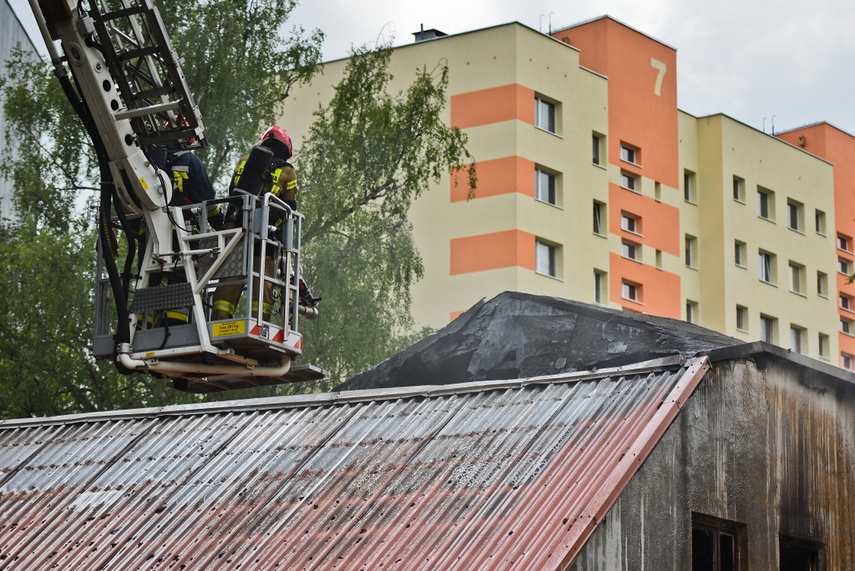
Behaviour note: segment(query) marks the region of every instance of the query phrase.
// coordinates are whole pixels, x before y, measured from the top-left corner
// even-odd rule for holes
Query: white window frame
[[[631,145],[625,143],[621,143],[620,150],[620,156],[622,161],[634,165],[639,165],[638,159],[639,149]]]
[[[757,194],[757,214],[762,220],[773,221],[772,214],[772,197],[771,192],[765,189],[758,187]]]
[[[740,177],[733,175],[733,197],[734,201],[745,204],[745,180]]]
[[[829,348],[830,340],[828,335],[819,332],[818,337],[818,353],[821,358],[828,359],[829,355]]]
[[[837,238],[837,247],[838,249],[851,254],[850,246],[851,240],[848,236],[838,233]]]
[[[592,136],[592,164],[599,166],[603,166],[604,162],[603,149],[603,136],[593,131]]]
[[[621,253],[622,257],[635,261],[640,261],[641,257],[640,250],[640,245],[629,241],[623,240],[621,247]]]
[[[637,177],[630,173],[621,170],[621,187],[627,190],[635,192],[639,192],[637,188],[638,184]]]
[[[844,275],[849,276],[850,274],[851,265],[849,261],[842,258],[838,258],[838,273]]]
[[[791,324],[790,329],[790,350],[795,353],[802,354],[803,350],[803,339],[805,331],[804,329],[798,326]]]
[[[685,265],[690,268],[697,269],[698,247],[698,241],[696,237],[689,235],[684,235],[685,255]]]
[[[558,206],[558,178],[555,173],[536,166],[535,171],[535,197],[538,201],[555,206]],[[544,178],[546,181],[546,189],[543,188]]]
[[[639,293],[640,287],[639,285],[629,281],[623,280],[621,286],[621,292],[622,298],[634,302],[639,303]]]
[[[759,261],[759,278],[763,283],[774,284],[774,254],[760,250],[758,259]]]
[[[594,302],[598,304],[603,304],[603,300],[606,298],[605,293],[605,286],[607,282],[607,276],[605,272],[594,269]]]
[[[686,322],[694,324],[698,324],[699,310],[699,305],[697,301],[686,300]]]
[[[625,231],[637,235],[641,235],[638,231],[639,223],[639,219],[637,216],[623,212],[621,214],[621,229]]]
[[[815,217],[816,233],[822,236],[826,236],[826,216],[825,212],[817,209],[815,212]]]
[[[805,291],[805,267],[794,262],[789,262],[788,266],[789,280],[789,290],[794,293],[804,295]]]
[[[594,200],[593,205],[593,234],[600,236],[604,236],[606,235],[604,231],[605,216],[606,204]]]
[[[746,306],[736,305],[736,326],[737,330],[747,332],[748,330],[748,310]]]
[[[734,253],[735,265],[742,268],[747,268],[747,244],[738,240],[735,240],[734,247]]]
[[[694,172],[684,169],[683,177],[684,197],[685,202],[692,204],[697,204],[697,192],[695,188],[696,179],[696,175]]]
[[[804,209],[803,205],[793,200],[787,200],[787,218],[788,228],[799,233],[804,233],[803,213]]]
[[[537,239],[535,244],[536,250],[536,273],[554,278],[558,278],[558,248],[556,245]]]
[[[557,103],[547,100],[539,96],[535,96],[535,127],[553,134],[557,134]]]
[[[841,293],[839,296],[839,307],[846,311],[852,311],[852,300],[851,296]]]
[[[760,340],[772,344],[774,343],[775,325],[776,319],[773,317],[761,314],[760,319]]]
[[[852,356],[845,353],[841,353],[840,358],[840,368],[852,371]]]
[[[821,297],[828,298],[828,281],[827,274],[821,271],[817,271],[817,294]]]

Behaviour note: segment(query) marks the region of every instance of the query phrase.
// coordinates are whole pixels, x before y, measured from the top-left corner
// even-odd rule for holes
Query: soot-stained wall
[[[855,385],[847,373],[829,374],[802,365],[771,347],[752,355],[716,362],[569,569],[575,571],[598,569],[691,569],[691,535],[693,512],[737,523],[742,530],[740,569],[779,569],[779,539],[781,535],[819,544],[823,569],[855,569]]]

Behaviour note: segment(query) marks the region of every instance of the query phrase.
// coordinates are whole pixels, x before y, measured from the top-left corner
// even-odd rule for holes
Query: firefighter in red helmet
[[[292,155],[292,140],[284,128],[274,125],[265,131],[258,146],[254,147],[249,154],[242,157],[235,168],[229,187],[230,196],[238,191],[260,196],[269,192],[281,199],[293,210],[297,210],[297,179],[295,169],[288,161]],[[220,286],[214,293],[211,320],[231,319],[233,316],[242,291],[242,284]],[[320,298],[314,298],[305,283],[301,279],[300,288],[300,302],[307,307],[314,307],[320,302]],[[267,320],[272,309],[273,303],[270,293],[270,287],[266,287],[264,292],[263,313]],[[269,256],[265,263],[265,274],[269,276],[273,275],[275,263]],[[231,210],[227,217],[227,227],[237,227],[236,213]],[[255,259],[255,271],[259,271],[260,259]],[[257,306],[258,300],[254,297],[252,305]]]

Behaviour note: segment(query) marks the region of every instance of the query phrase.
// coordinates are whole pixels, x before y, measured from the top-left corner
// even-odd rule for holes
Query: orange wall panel
[[[682,256],[681,246],[679,209],[651,198],[622,188],[618,185],[610,183],[609,188],[609,228],[611,233],[624,237],[631,241],[643,244],[675,256]],[[641,236],[623,231],[621,227],[621,215],[623,211],[641,218],[641,226],[638,232]]]
[[[611,164],[621,166],[620,145],[622,141],[640,149],[644,177],[678,189],[681,176],[679,171],[677,94],[676,71],[676,50],[609,18],[601,19],[556,33],[555,37],[580,49],[580,64],[608,76],[609,155]]]
[[[629,310],[678,319],[682,319],[682,308],[681,283],[678,275],[663,271],[652,266],[639,263],[625,258],[615,253],[610,253],[609,284],[610,301],[620,304]],[[641,286],[640,304],[622,298],[622,282],[625,279]]]
[[[535,162],[517,156],[513,156],[477,162],[476,168],[478,180],[474,198],[481,198],[517,192],[531,197],[535,196]],[[465,181],[465,176],[455,175],[450,181],[451,202],[459,202],[467,200],[469,188]]]
[[[455,275],[511,267],[519,267],[535,271],[535,235],[517,230],[499,232],[455,239],[450,241],[450,274]]]
[[[839,350],[841,353],[845,353],[851,356],[855,356],[855,337],[841,333],[840,332],[838,336]]]
[[[462,129],[512,120],[518,120],[534,125],[534,91],[518,84],[512,84],[503,86],[455,95],[451,96],[451,126]]]

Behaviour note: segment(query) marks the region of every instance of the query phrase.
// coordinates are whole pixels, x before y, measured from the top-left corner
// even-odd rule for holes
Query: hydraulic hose
[[[112,243],[108,236],[112,196],[115,191],[112,173],[109,167],[109,158],[90,111],[69,78],[68,71],[62,64],[55,62],[55,73],[67,98],[82,122],[93,144],[98,161],[101,183],[100,211],[98,229],[106,268],[116,304],[117,316],[117,324],[116,343],[128,343],[130,339],[130,323],[127,298],[112,250]],[[130,233],[125,230],[125,235],[130,237]]]

